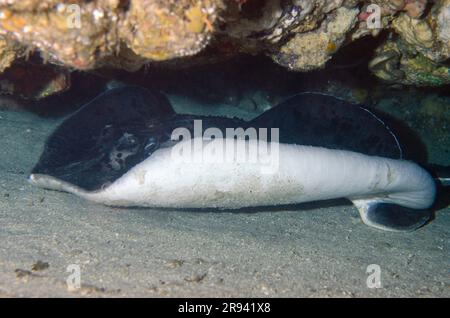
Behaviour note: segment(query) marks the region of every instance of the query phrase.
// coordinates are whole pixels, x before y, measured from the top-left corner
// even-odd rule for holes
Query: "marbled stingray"
[[[386,124],[366,108],[326,95],[311,93],[303,93],[290,98],[250,121],[230,118],[176,114],[165,96],[160,93],[133,86],[114,89],[101,94],[63,122],[48,139],[40,159],[30,174],[30,182],[45,188],[70,192],[96,202],[114,206],[134,206],[180,208],[207,208],[234,209],[252,206],[278,205],[344,197],[350,199],[357,207],[365,224],[385,230],[413,230],[427,222],[431,215],[429,208],[433,204],[436,190],[433,178],[419,166],[402,158],[402,149],[396,137]],[[280,168],[274,175],[259,174],[253,166],[232,163],[220,165],[182,165],[171,161],[168,150],[177,142],[170,139],[174,128],[184,127],[192,131],[194,119],[202,119],[203,130],[214,126],[225,133],[226,128],[279,128]],[[250,143],[245,138],[235,142]]]

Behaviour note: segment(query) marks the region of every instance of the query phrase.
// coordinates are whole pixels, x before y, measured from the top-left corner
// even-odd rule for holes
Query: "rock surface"
[[[0,73],[10,66],[14,61],[22,60],[31,52],[38,52],[45,62],[61,65],[68,69],[91,70],[105,67],[137,71],[147,64],[160,62],[177,67],[199,63],[209,63],[242,53],[265,54],[284,67],[296,71],[309,71],[322,68],[343,47],[368,35],[381,42],[369,67],[378,78],[394,83],[421,86],[438,86],[450,83],[448,60],[450,56],[450,0],[427,1],[423,0],[367,1],[345,0],[228,0],[179,0],[92,0],[63,1],[11,0],[0,0]]]

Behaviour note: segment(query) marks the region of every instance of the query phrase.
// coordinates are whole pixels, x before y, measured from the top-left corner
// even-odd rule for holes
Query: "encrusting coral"
[[[369,65],[374,74],[383,79],[392,82],[410,85],[425,86],[438,86],[445,85],[450,83],[450,67],[444,63],[450,58],[450,0],[445,0],[437,2],[432,8],[429,15],[421,19],[415,19],[404,13],[397,16],[392,22],[392,27],[398,36],[392,36],[383,44],[377,50],[374,58]]]
[[[378,36],[383,29],[390,34],[375,52],[370,68],[376,76],[391,82],[424,86],[446,85],[450,80],[447,61],[450,56],[450,0],[375,0],[369,1],[347,0],[131,0],[74,0],[70,1],[52,0],[0,0],[0,72],[4,71],[17,60],[23,60],[32,52],[39,52],[44,61],[67,69],[90,70],[105,67],[124,69],[131,72],[137,71],[145,64],[158,62],[188,64],[197,61],[206,62],[241,53],[265,54],[284,67],[297,71],[309,71],[325,67],[326,63],[344,46],[365,36]]]

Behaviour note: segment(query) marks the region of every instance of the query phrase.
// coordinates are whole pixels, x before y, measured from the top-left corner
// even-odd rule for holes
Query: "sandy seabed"
[[[139,296],[147,297],[176,296],[191,297],[326,297],[433,296],[450,297],[449,255],[450,229],[450,208],[439,210],[431,223],[413,233],[396,233],[380,231],[366,226],[361,222],[356,208],[344,202],[305,205],[281,211],[239,212],[194,212],[147,209],[116,209],[90,203],[72,195],[33,187],[27,180],[28,173],[39,158],[46,138],[62,120],[41,118],[29,113],[0,111],[0,297],[44,297],[51,296],[74,297],[83,296],[102,297]],[[381,288],[367,288],[367,267],[371,264],[379,264],[381,272]],[[79,265],[81,276],[81,289],[69,290],[66,281],[70,274],[67,269],[70,264]]]

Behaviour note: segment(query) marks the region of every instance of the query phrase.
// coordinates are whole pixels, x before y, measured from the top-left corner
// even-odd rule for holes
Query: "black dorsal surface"
[[[370,155],[374,155],[398,159],[402,158],[402,151],[397,139],[386,124],[369,110],[363,107],[332,96],[318,93],[302,93],[289,98],[275,107],[259,116],[249,123],[250,126],[272,128],[279,128],[280,143],[290,143],[304,145],[318,146],[333,149],[349,150]]]
[[[113,182],[137,164],[143,161],[170,139],[173,129],[181,127],[186,127],[194,137],[194,119],[202,120],[202,130],[215,126],[225,132],[225,128],[244,126],[245,122],[240,120],[227,118],[183,115],[175,114],[167,98],[161,93],[134,86],[114,89],[107,91],[85,105],[61,124],[46,141],[44,151],[39,161],[32,171],[33,174],[45,174],[70,183],[89,191],[99,190]]]
[[[47,174],[89,190],[94,190],[115,180],[133,165],[139,162],[139,154],[142,150],[142,145],[148,138],[147,127],[151,126],[153,122],[159,123],[174,113],[169,102],[163,94],[138,87],[131,86],[113,89],[105,92],[88,103],[62,123],[52,134],[46,142],[43,154],[31,173],[38,174]]]

